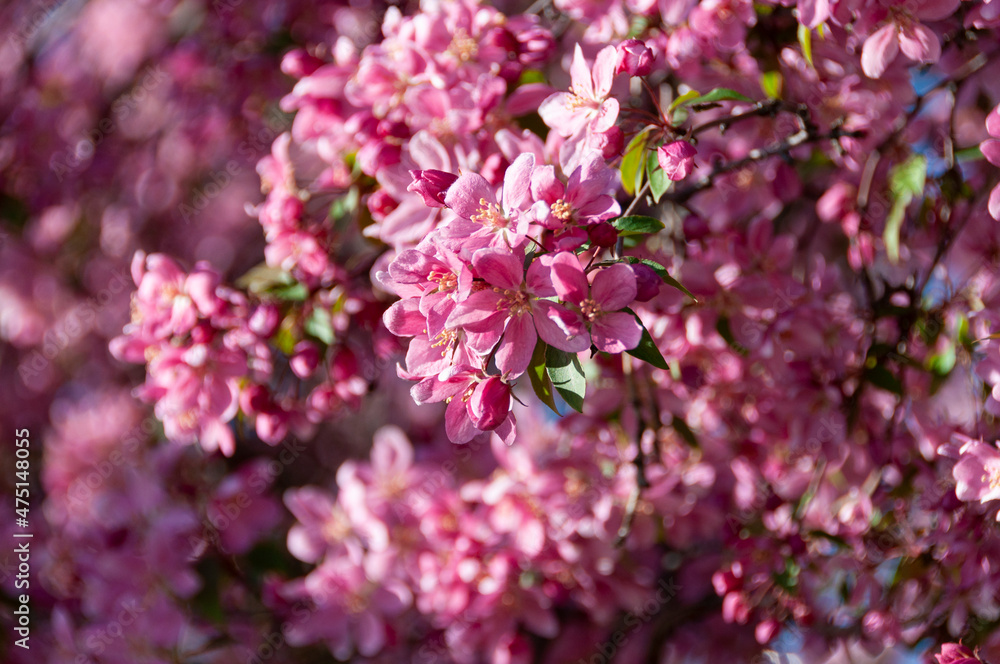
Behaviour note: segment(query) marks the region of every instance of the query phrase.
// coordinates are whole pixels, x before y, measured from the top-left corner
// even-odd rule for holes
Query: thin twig
[[[711,186],[718,176],[744,167],[752,163],[762,161],[770,157],[786,154],[797,147],[810,143],[820,142],[826,140],[835,140],[846,137],[859,138],[865,134],[860,131],[852,131],[835,128],[819,135],[805,128],[782,142],[767,148],[751,150],[745,157],[733,161],[716,164],[711,173],[689,186],[666,193],[662,196],[662,200],[668,200],[672,202],[681,202],[685,201],[695,194]]]

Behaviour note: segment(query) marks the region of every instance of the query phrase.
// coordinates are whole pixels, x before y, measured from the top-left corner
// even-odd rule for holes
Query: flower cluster
[[[560,453],[548,447],[497,449],[497,465],[488,477],[479,477],[469,467],[470,451],[420,460],[402,430],[386,426],[375,433],[370,462],[345,462],[337,473],[339,492],[335,498],[316,488],[297,489],[286,494],[286,504],[299,521],[288,534],[289,551],[316,568],[305,577],[274,588],[276,606],[287,608],[303,603],[308,615],[287,633],[294,645],[324,640],[338,658],[347,659],[355,652],[368,658],[384,653],[413,660],[432,653],[453,662],[529,662],[533,648],[527,633],[550,639],[560,635],[557,611],[571,607],[605,629],[615,613],[608,601],[637,611],[654,577],[649,565],[613,544],[628,491],[627,472],[612,480],[602,479],[601,464],[618,464],[609,439],[596,446],[581,438],[559,444]],[[429,631],[434,635],[421,644],[409,635]]]
[[[0,22],[16,29],[0,46],[0,340],[0,418],[31,430],[33,504],[32,652],[12,648],[11,661],[303,661],[325,657],[370,662],[804,661],[890,650],[947,664],[1000,661],[997,501],[1000,497],[1000,298],[998,0],[610,0],[550,0],[525,9],[470,0],[401,3],[286,0],[95,0],[47,9],[19,0],[0,7]],[[14,576],[0,574],[4,595],[17,597]]]
[[[517,158],[506,171],[499,196],[480,174],[445,177],[441,174],[414,171],[414,188],[434,203],[441,199],[454,216],[414,248],[398,253],[379,280],[403,299],[389,307],[383,320],[392,333],[412,338],[402,376],[419,381],[412,393],[417,403],[449,401],[446,419],[450,439],[461,444],[484,432],[496,430],[509,444],[514,439],[510,384],[529,369],[538,342],[574,354],[591,348],[617,354],[638,346],[642,325],[626,309],[637,297],[636,275],[630,266],[621,262],[586,273],[595,251],[573,252],[589,241],[588,229],[599,228],[619,211],[610,189],[611,173],[596,154],[562,181],[550,165],[538,165],[532,153]],[[433,188],[437,182],[453,180],[447,190]]]

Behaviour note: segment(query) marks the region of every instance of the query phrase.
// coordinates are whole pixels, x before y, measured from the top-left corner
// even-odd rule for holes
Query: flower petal
[[[625,312],[606,313],[598,318],[592,323],[591,335],[593,343],[598,349],[609,353],[616,354],[635,348],[639,344],[642,334],[642,328],[633,315]]]
[[[1000,184],[992,190],[988,205],[988,209],[991,216],[1000,222]]]
[[[635,274],[631,266],[623,263],[618,263],[607,268],[600,270],[595,277],[591,289],[592,298],[603,311],[617,311],[629,305],[635,300],[637,289]]]
[[[497,204],[495,193],[487,180],[481,175],[477,173],[471,173],[460,176],[456,182],[449,188],[445,198],[445,204],[459,216],[465,219],[469,219],[478,214],[483,205],[480,201],[485,200],[487,204]]]
[[[467,411],[467,404],[457,394],[447,405],[445,416],[446,432],[450,441],[457,444],[463,444],[468,442],[473,438],[481,433],[474,425]]]
[[[1000,138],[1000,104],[987,116],[986,123],[986,128],[988,133],[992,136]]]
[[[546,343],[554,347],[567,352],[581,352],[590,347],[590,335],[581,317],[577,314],[553,302],[543,300],[536,303],[534,321],[538,336]]]
[[[474,293],[462,303],[455,308],[448,318],[447,327],[451,328],[464,327],[476,332],[481,332],[499,323],[496,316],[507,316],[507,309],[501,309],[502,296],[492,290],[483,290]]]
[[[980,149],[987,160],[994,165],[1000,166],[1000,139],[987,139],[980,144]]]
[[[588,66],[579,43],[575,45],[574,57],[570,69],[572,84],[571,90],[578,95],[591,100],[595,99],[594,90],[592,82],[591,68]]]
[[[473,257],[473,264],[479,277],[491,284],[506,289],[519,289],[524,278],[523,261],[509,251],[491,248],[485,248],[477,251]]]
[[[528,366],[536,344],[537,338],[535,327],[531,315],[523,314],[513,316],[508,323],[495,357],[496,365],[503,373],[513,377],[519,376],[525,372]]]
[[[591,130],[596,133],[602,133],[607,131],[614,126],[619,114],[620,109],[620,105],[617,99],[611,97],[602,102],[591,124]]]
[[[941,47],[940,42],[936,34],[928,28],[918,22],[905,29],[901,29],[898,36],[900,49],[909,59],[919,62],[937,62],[941,55]]]
[[[576,304],[582,303],[587,297],[589,289],[586,277],[577,257],[573,254],[568,252],[560,252],[551,258],[549,264],[552,283],[557,294],[562,300]]]
[[[594,100],[600,100],[608,96],[610,92],[618,60],[617,47],[609,45],[600,50],[596,57],[592,73]]]
[[[899,47],[896,24],[890,22],[868,37],[863,46],[861,62],[864,73],[871,78],[880,78],[888,66],[898,53]]]
[[[531,153],[524,153],[517,158],[505,172],[502,196],[502,205],[505,212],[509,213],[515,210],[525,209],[531,205],[530,189],[532,172],[535,164],[535,155]]]
[[[550,265],[541,260],[533,260],[529,266],[526,273],[526,283],[528,291],[534,295],[540,297],[551,297],[556,295],[556,291],[552,284],[551,271]]]

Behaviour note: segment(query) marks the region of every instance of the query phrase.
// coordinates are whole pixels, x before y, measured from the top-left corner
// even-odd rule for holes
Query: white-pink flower
[[[609,95],[618,62],[618,50],[613,46],[607,46],[598,53],[592,69],[587,64],[579,45],[577,43],[570,72],[572,79],[570,91],[552,94],[540,106],[538,112],[547,125],[564,137],[574,136],[589,128],[590,132],[599,133],[607,131],[614,125],[619,113],[619,101]]]

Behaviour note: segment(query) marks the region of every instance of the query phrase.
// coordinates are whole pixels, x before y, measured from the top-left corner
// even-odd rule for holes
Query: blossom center
[[[344,607],[350,614],[359,614],[365,611],[368,605],[368,601],[358,593],[349,591],[345,593]]]
[[[1000,466],[993,466],[987,469],[987,473],[983,475],[982,479],[988,483],[990,488],[994,490],[1000,489]]]
[[[552,215],[559,219],[564,221],[569,219],[572,215],[572,209],[569,203],[562,199],[558,199],[551,207],[551,211]]]
[[[463,29],[459,28],[456,32],[447,52],[453,56],[461,62],[467,62],[475,57],[478,53],[478,46],[476,40],[469,36],[467,32]]]
[[[191,410],[187,410],[178,416],[177,420],[183,429],[191,429],[195,428],[199,421],[198,412],[192,408]]]
[[[593,103],[577,93],[575,89],[571,89],[571,93],[566,97],[565,106],[568,110],[574,111],[583,107],[591,106]]]
[[[458,334],[458,330],[445,329],[435,337],[435,342],[430,345],[433,348],[443,347],[441,351],[441,357],[446,357],[449,351],[453,350],[454,347],[457,342]]]
[[[530,313],[531,308],[530,297],[528,294],[520,290],[503,290],[504,299],[497,303],[497,309],[508,309],[511,315],[520,315]],[[498,293],[501,289],[493,289]]]
[[[499,205],[495,203],[489,203],[485,198],[481,198],[479,202],[480,207],[475,215],[471,216],[471,221],[497,229],[501,229],[506,228],[509,222]]]
[[[592,322],[600,315],[601,310],[598,304],[592,299],[588,298],[581,303],[581,313],[588,321]]]
[[[451,272],[441,273],[443,272],[431,271],[428,276],[429,280],[438,284],[437,290],[441,292],[453,290],[457,284],[457,276]]]

